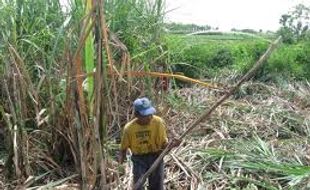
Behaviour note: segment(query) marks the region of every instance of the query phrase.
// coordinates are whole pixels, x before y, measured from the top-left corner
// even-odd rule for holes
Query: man
[[[161,118],[155,115],[156,111],[152,105],[150,100],[144,97],[136,99],[133,104],[135,113],[135,118],[131,121],[125,125],[122,136],[121,141],[121,149],[119,161],[122,164],[126,155],[127,150],[130,149],[132,153],[134,183],[136,183],[141,176],[143,176],[160,154],[163,149],[167,146],[168,142],[165,123]],[[164,168],[164,164],[162,160],[161,162],[148,179],[149,183],[149,190],[163,190]],[[173,147],[180,145],[180,140],[173,140]],[[142,190],[142,186],[140,189]]]

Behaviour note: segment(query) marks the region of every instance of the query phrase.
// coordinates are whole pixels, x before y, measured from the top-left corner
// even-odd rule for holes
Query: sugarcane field
[[[256,0],[250,1],[158,0],[0,0],[0,190],[218,190],[310,190],[310,0]]]

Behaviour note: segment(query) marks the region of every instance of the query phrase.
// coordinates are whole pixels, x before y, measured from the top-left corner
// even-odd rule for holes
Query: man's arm
[[[126,127],[125,125],[121,139],[120,150],[118,157],[118,160],[120,164],[123,164],[124,160],[125,160],[127,151],[130,145],[128,134],[128,130],[127,132]]]
[[[119,159],[120,160],[118,160],[120,164],[123,164],[126,156],[127,150],[127,149],[123,150],[120,150]]]
[[[161,119],[160,125],[159,130],[160,128],[160,132],[159,133],[162,145],[162,149],[164,149],[169,145],[167,144],[171,143],[170,148],[172,148],[176,147],[180,145],[182,140],[180,139],[174,138],[174,137],[170,139],[168,139],[166,126],[165,122]]]
[[[169,141],[169,142],[163,144],[162,149],[164,149],[169,145],[167,144],[171,143],[171,147],[170,148],[178,147],[181,143],[183,141],[181,139],[173,138],[170,140]]]

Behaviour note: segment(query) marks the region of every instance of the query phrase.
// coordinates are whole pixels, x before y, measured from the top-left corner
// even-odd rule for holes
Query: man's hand
[[[118,160],[119,164],[123,164],[126,156],[126,152],[128,151],[125,150],[121,150],[119,154]]]

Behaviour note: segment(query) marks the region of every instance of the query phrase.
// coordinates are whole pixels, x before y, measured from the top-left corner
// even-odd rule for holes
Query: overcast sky
[[[310,0],[166,0],[166,10],[169,11],[166,15],[167,20],[173,22],[194,23],[202,25],[209,25],[213,27],[219,27],[220,30],[229,30],[233,28],[242,29],[254,29],[256,30],[263,29],[264,31],[269,30],[276,31],[279,27],[279,20],[282,14],[287,13],[291,8],[300,3],[310,6]]]

